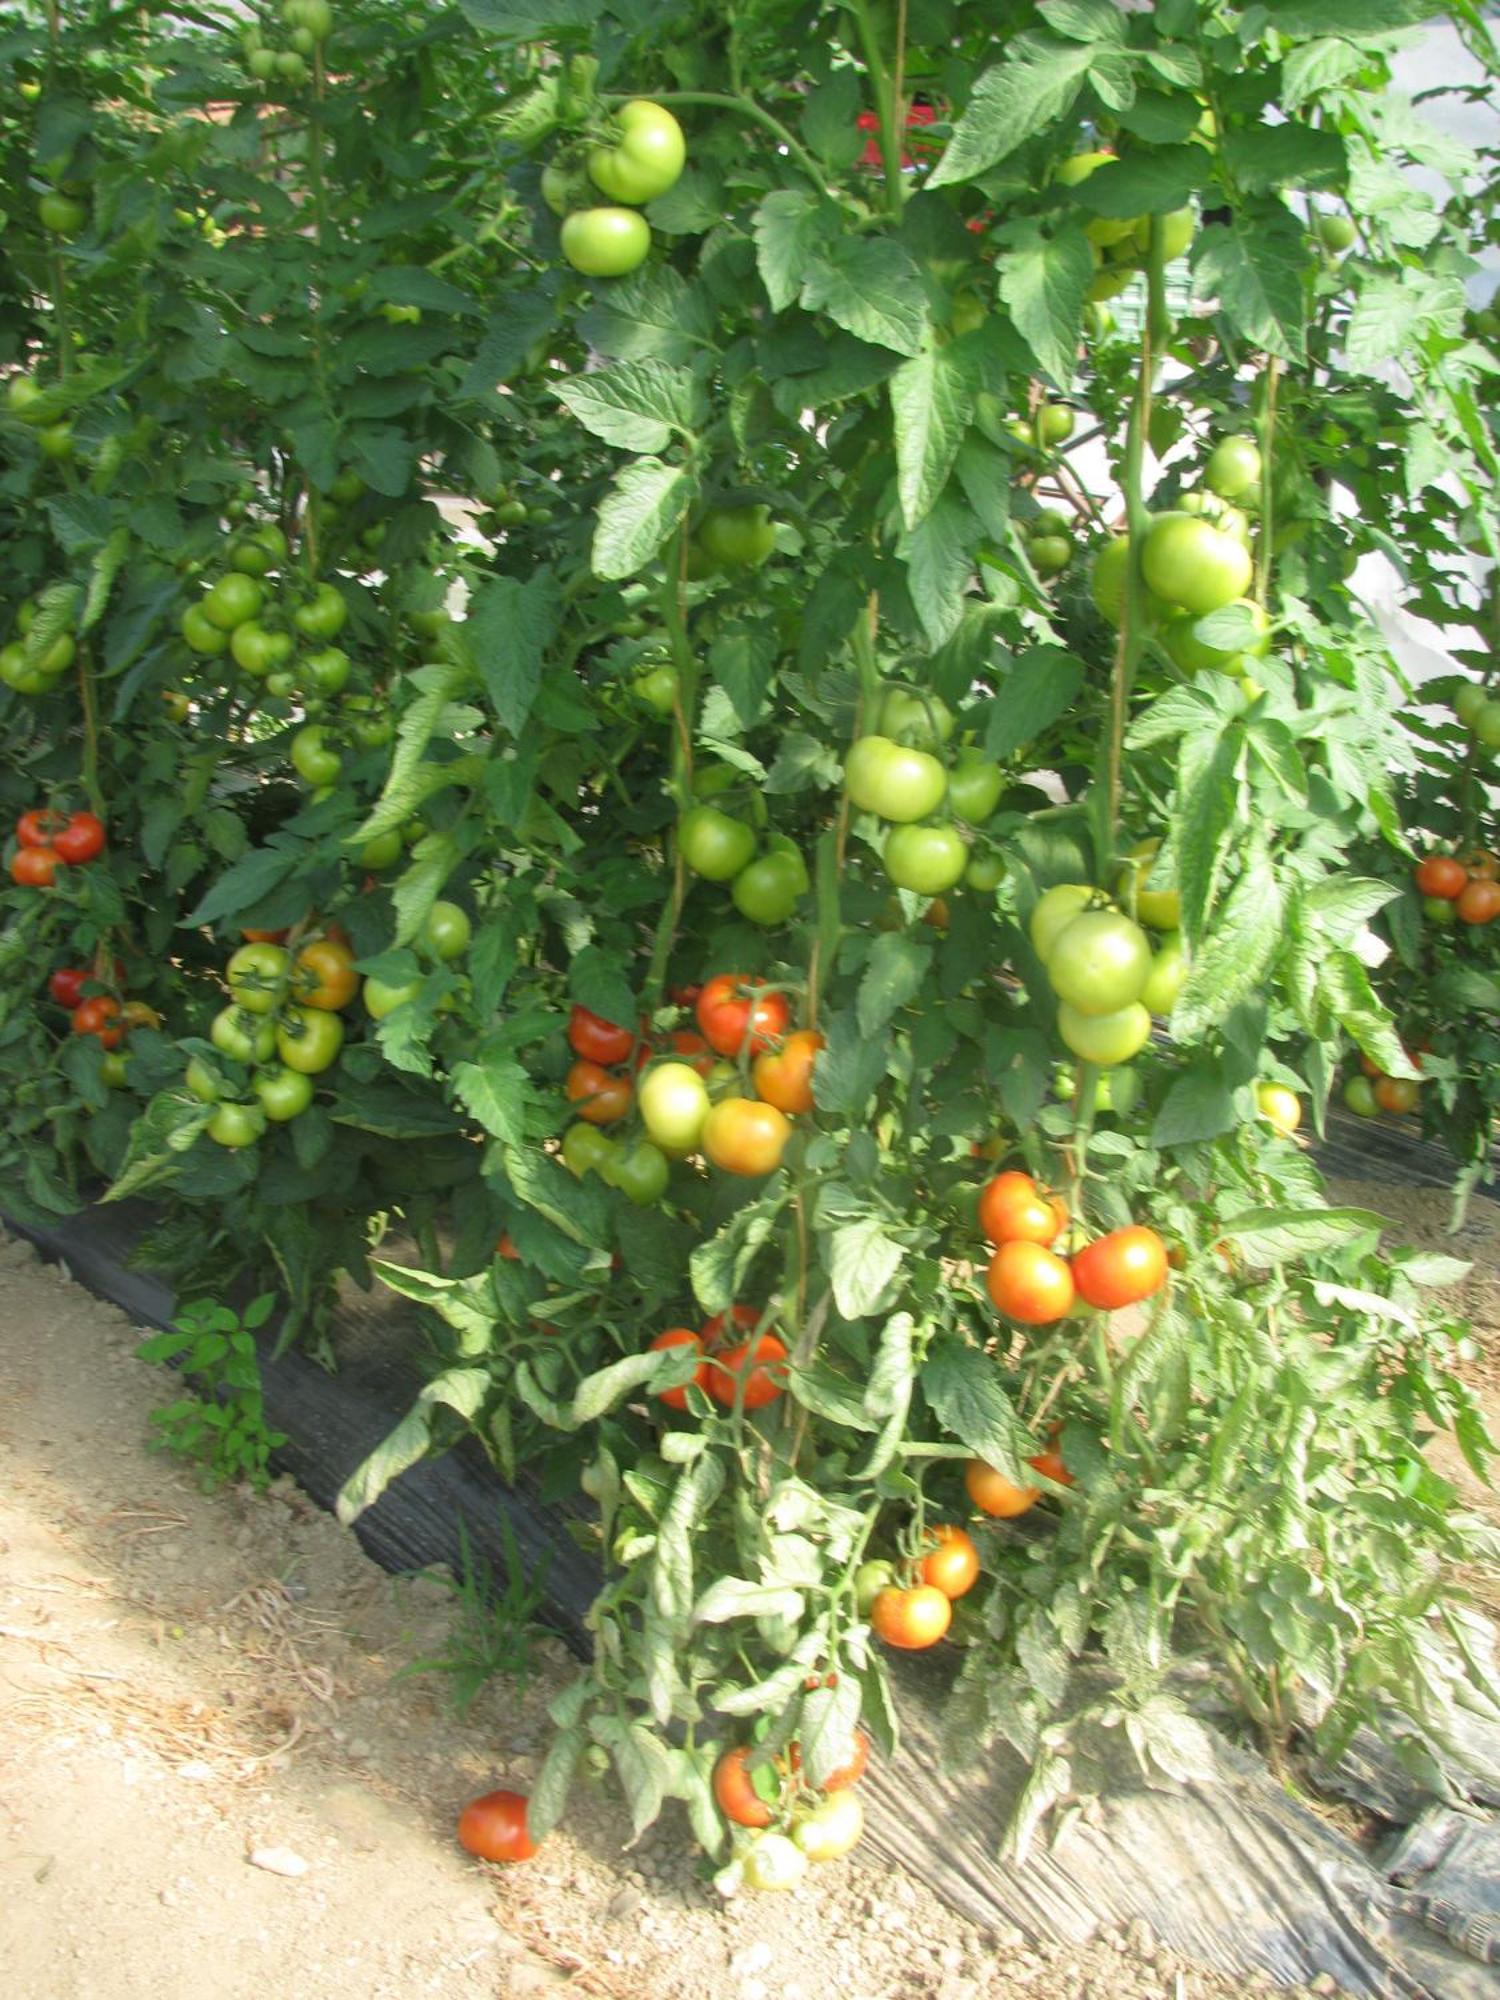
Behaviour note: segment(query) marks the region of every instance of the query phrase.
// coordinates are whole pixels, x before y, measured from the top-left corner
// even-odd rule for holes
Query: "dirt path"
[[[133,1357],[137,1334],[122,1315],[36,1262],[28,1245],[0,1240],[0,1875],[5,1989],[19,2000],[198,2000],[207,1985],[223,2000],[417,2000],[503,2000],[562,1988],[618,2000],[1022,2000],[1239,2000],[1264,1988],[1223,1981],[1172,1958],[1139,1930],[1080,1949],[1044,1949],[975,1931],[908,1880],[857,1862],[822,1871],[806,1894],[718,1903],[674,1818],[624,1854],[628,1830],[611,1793],[585,1792],[534,1864],[504,1873],[468,1861],[452,1841],[453,1815],[468,1796],[502,1783],[526,1789],[546,1739],[545,1702],[568,1668],[544,1640],[528,1690],[492,1685],[462,1722],[431,1678],[396,1678],[403,1665],[441,1650],[453,1607],[438,1583],[390,1579],[294,1488],[204,1496],[181,1466],[146,1450],[151,1405],[166,1399],[168,1380]]]

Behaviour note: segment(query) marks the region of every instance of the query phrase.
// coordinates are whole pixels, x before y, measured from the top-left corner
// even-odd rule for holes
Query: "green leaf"
[[[613,1409],[633,1392],[649,1383],[655,1384],[691,1380],[693,1371],[691,1354],[685,1358],[668,1350],[630,1354],[584,1378],[575,1391],[571,1411],[574,1426],[580,1426],[594,1422]]]
[[[929,643],[934,650],[950,639],[963,620],[966,594],[974,572],[972,549],[976,539],[974,516],[949,493],[944,493],[917,526],[903,533],[897,551],[907,566],[907,581],[912,601]]]
[[[472,1423],[490,1389],[490,1375],[487,1368],[456,1368],[447,1370],[424,1385],[413,1408],[347,1479],[337,1497],[336,1512],[341,1525],[348,1526],[379,1498],[396,1477],[424,1457],[431,1443],[432,1416],[437,1405],[445,1406]]]
[[[554,281],[529,290],[508,292],[504,311],[496,315],[475,350],[471,361],[457,387],[461,399],[489,394],[522,370],[533,346],[553,327],[556,315]]]
[[[1070,110],[1086,81],[1095,56],[1095,45],[1058,42],[1030,31],[1015,38],[1002,62],[981,75],[945,152],[926,181],[929,189],[972,179],[1008,157],[1035,134]]]
[[[462,645],[481,675],[493,711],[504,728],[518,738],[526,726],[541,683],[543,658],[555,635],[562,607],[562,597],[555,574],[545,567],[523,580],[503,576],[490,578],[475,592],[462,628]]]
[[[454,1094],[489,1135],[519,1145],[525,1140],[525,1113],[533,1098],[526,1073],[514,1060],[490,1055],[479,1060],[454,1064],[449,1076]]]
[[[824,311],[835,323],[864,341],[907,355],[918,354],[929,326],[927,301],[917,266],[903,245],[888,237],[841,237],[810,263],[801,287],[801,304],[811,312]]]
[[[596,575],[607,580],[621,580],[635,575],[653,556],[686,515],[695,496],[696,483],[690,472],[647,456],[620,470],[600,507],[590,560]]]
[[[637,453],[660,453],[677,434],[689,434],[693,420],[694,382],[687,370],[657,360],[626,361],[612,368],[578,376],[558,386],[554,392],[591,434],[618,448]]]
[[[840,1675],[835,1687],[820,1686],[805,1692],[799,1708],[797,1735],[801,1773],[806,1783],[817,1788],[849,1763],[855,1752],[855,1730],[860,1718],[862,1699],[859,1678],[852,1674]]]
[[[600,1189],[575,1180],[565,1168],[532,1146],[503,1145],[506,1172],[517,1198],[534,1208],[574,1243],[593,1248],[603,1247],[608,1235],[605,1206]]]
[[[804,98],[800,126],[806,143],[818,157],[837,169],[850,167],[865,148],[865,134],[858,129],[857,118],[862,105],[858,74],[851,66],[835,70]]]
[[[199,928],[251,909],[291,876],[299,864],[302,851],[288,839],[283,846],[254,849],[242,857],[212,884],[194,910],[180,922],[181,928]]]
[[[392,901],[396,918],[395,945],[404,946],[412,943],[452,872],[458,858],[457,843],[449,833],[428,833],[411,849],[409,865],[393,886]]]
[[[634,1028],[640,1010],[636,994],[625,975],[619,957],[591,944],[575,953],[569,964],[568,989],[572,1000],[619,1027]]]
[[[802,1616],[805,1599],[800,1591],[777,1585],[754,1582],[726,1575],[712,1583],[692,1608],[693,1624],[719,1624],[738,1618],[784,1618],[794,1621]]]
[[[462,1336],[462,1352],[467,1360],[489,1351],[496,1328],[495,1312],[485,1278],[450,1279],[371,1259],[371,1269],[392,1291],[429,1307]]]
[[[1311,254],[1304,231],[1282,207],[1247,203],[1235,210],[1229,222],[1209,226],[1200,233],[1193,249],[1194,295],[1217,302],[1218,308],[1247,341],[1282,360],[1301,362],[1305,356],[1305,296],[1303,276]]]
[[[943,489],[973,416],[975,385],[973,372],[954,343],[926,349],[901,365],[889,380],[898,473],[898,495],[906,525],[911,528],[926,515]]]
[[[999,294],[1044,372],[1060,387],[1067,387],[1075,375],[1084,308],[1095,270],[1093,251],[1081,225],[1068,225],[1048,235],[1037,222],[1018,223],[1000,233]]]
[[[888,1058],[887,1038],[867,1031],[854,1013],[845,1011],[825,1022],[826,1047],[818,1055],[815,1071],[815,1088],[818,1105],[828,1112],[857,1123],[884,1076]]]
[[[1029,1483],[1028,1459],[1035,1444],[1003,1388],[998,1363],[978,1349],[953,1339],[939,1338],[929,1350],[919,1375],[923,1395],[941,1427],[1001,1474],[1021,1486]]]
[[[905,1256],[900,1245],[887,1235],[878,1218],[870,1217],[844,1224],[834,1231],[828,1243],[827,1260],[837,1310],[847,1320],[856,1320],[878,1309]]]
[[[1068,191],[1072,199],[1099,216],[1118,220],[1185,207],[1194,191],[1208,182],[1212,171],[1211,155],[1201,145],[1178,145],[1136,154],[1101,166]]]
[[[1234,1128],[1238,1122],[1231,1091],[1226,1085],[1216,1063],[1201,1062],[1189,1068],[1173,1082],[1157,1114],[1151,1132],[1151,1145],[1160,1148],[1206,1141]]]
[[[541,1842],[556,1826],[562,1817],[576,1772],[588,1742],[585,1732],[576,1726],[560,1730],[554,1738],[528,1797],[526,1812],[527,1833],[534,1842]]]
[[[768,195],[756,209],[753,225],[758,270],[775,312],[783,312],[797,299],[807,274],[837,233],[837,212],[811,191],[779,190]]]
[[[142,1115],[132,1124],[126,1155],[113,1182],[100,1199],[114,1202],[176,1177],[183,1169],[185,1156],[214,1114],[215,1108],[174,1093],[164,1093],[151,1100]]]
[[[1232,887],[1212,929],[1201,940],[1170,1022],[1174,1039],[1192,1040],[1226,1017],[1236,1004],[1258,990],[1283,940],[1284,900],[1263,836],[1253,839],[1246,850],[1240,875]]]
[[[996,759],[1007,757],[1034,741],[1073,707],[1084,682],[1084,667],[1075,657],[1058,646],[1041,646],[1028,649],[1015,660],[989,707],[985,739],[985,754]]]
[[[703,289],[690,284],[670,266],[653,264],[610,286],[607,297],[600,297],[577,319],[579,338],[603,354],[621,360],[654,357],[667,362],[687,362],[712,341],[713,310]]]
[[[1247,1261],[1260,1267],[1317,1255],[1389,1228],[1389,1220],[1371,1211],[1354,1208],[1330,1208],[1310,1211],[1264,1209],[1243,1212],[1221,1231],[1224,1237],[1236,1243]]]
[[[864,1036],[873,1036],[920,993],[933,958],[931,949],[902,933],[883,933],[873,943],[857,995],[858,1028]],[[820,1102],[825,1072],[831,1068],[828,1050],[819,1057],[818,1072]]]
[[[1073,40],[1088,43],[1123,44],[1126,39],[1125,21],[1113,0],[1041,0],[1038,9],[1053,32]]]
[[[1348,365],[1355,372],[1383,376],[1386,366],[1431,331],[1455,338],[1461,330],[1465,299],[1463,284],[1457,277],[1408,269],[1397,278],[1381,271],[1366,276],[1351,314],[1344,344]]]
[[[1324,187],[1342,184],[1347,166],[1343,142],[1335,130],[1287,122],[1281,124],[1231,128],[1223,139],[1224,156],[1239,187],[1255,195],[1283,187]]]

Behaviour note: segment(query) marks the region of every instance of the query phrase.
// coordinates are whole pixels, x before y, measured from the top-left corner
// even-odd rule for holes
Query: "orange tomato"
[[[1381,1109],[1393,1115],[1405,1115],[1415,1111],[1419,1101],[1419,1086],[1414,1080],[1393,1078],[1382,1076],[1373,1085],[1373,1096]]]
[[[1424,895],[1449,900],[1456,898],[1465,886],[1468,874],[1462,863],[1452,857],[1434,854],[1424,857],[1415,868],[1414,877],[1417,888]]]
[[[1072,1259],[1073,1279],[1079,1295],[1091,1306],[1111,1311],[1142,1300],[1156,1292],[1165,1281],[1167,1266],[1166,1246],[1156,1232],[1140,1225],[1111,1232],[1089,1244]]]
[[[1468,881],[1456,898],[1455,909],[1460,921],[1475,926],[1489,924],[1500,912],[1500,883],[1485,876],[1474,876]]]
[[[812,1030],[799,1030],[790,1035],[778,1050],[764,1052],[755,1058],[752,1068],[754,1086],[760,1098],[788,1115],[805,1114],[814,1110],[812,1075],[817,1054],[825,1046],[824,1037]]]
[[[1074,1477],[1069,1471],[1059,1451],[1053,1446],[1027,1461],[1038,1473],[1057,1484],[1070,1487],[1075,1484]]]
[[[721,974],[707,981],[696,1001],[696,1019],[710,1047],[722,1056],[737,1057],[747,1045],[752,1056],[785,1036],[789,1017],[787,1002],[782,994],[758,995],[752,990],[765,983],[742,974]]]
[[[977,1548],[967,1531],[954,1524],[934,1524],[928,1532],[935,1545],[920,1560],[917,1570],[921,1583],[938,1589],[951,1601],[964,1595],[972,1588],[980,1573],[980,1561]]]
[[[733,1823],[751,1828],[763,1828],[771,1825],[775,1815],[773,1808],[757,1791],[746,1767],[750,1753],[749,1746],[740,1746],[724,1753],[715,1765],[712,1782],[713,1794],[721,1812]]]
[[[1023,1240],[1002,1243],[997,1247],[989,1267],[986,1281],[991,1299],[999,1312],[1026,1325],[1047,1325],[1063,1317],[1074,1302],[1075,1281],[1066,1261],[1038,1243]]]
[[[871,1608],[870,1621],[875,1634],[892,1647],[903,1650],[924,1650],[936,1644],[948,1630],[952,1619],[952,1604],[944,1592],[924,1583],[910,1589],[887,1587],[878,1593]]]
[[[691,1345],[701,1351],[703,1344],[701,1336],[690,1329],[678,1327],[670,1329],[655,1337],[648,1345],[652,1351]],[[672,1409],[685,1410],[687,1406],[687,1384],[658,1391],[658,1399]],[[709,1366],[705,1363],[696,1369],[692,1378],[693,1384],[701,1389],[708,1388]]]
[[[980,1511],[993,1518],[1015,1518],[1031,1509],[1041,1496],[1038,1487],[1017,1485],[984,1461],[973,1458],[966,1463],[964,1478],[966,1491],[971,1501]]]
[[[1030,1175],[1013,1170],[998,1175],[986,1184],[979,1198],[978,1217],[981,1230],[994,1245],[1022,1241],[1045,1245],[1050,1244],[1060,1231],[1057,1216],[1058,1200],[1042,1193]],[[1064,1222],[1066,1218],[1066,1205],[1061,1203]]]
[[[711,1164],[727,1172],[752,1178],[770,1173],[779,1165],[792,1129],[784,1113],[772,1104],[734,1096],[714,1105],[703,1122],[701,1149]]]
[[[347,945],[325,937],[308,943],[297,953],[293,975],[294,996],[303,1005],[325,1011],[340,1011],[354,998],[359,986],[359,977],[354,968],[354,957]]]
[[[566,1096],[577,1105],[579,1115],[591,1124],[602,1125],[616,1122],[628,1113],[634,1088],[628,1079],[615,1077],[595,1062],[581,1059],[570,1067],[565,1085]]]
[[[787,1361],[787,1349],[777,1335],[767,1332],[730,1348],[713,1357],[706,1366],[708,1393],[727,1408],[733,1408],[740,1393],[743,1407],[747,1411],[761,1408],[780,1397],[785,1392],[785,1370],[778,1365]]]

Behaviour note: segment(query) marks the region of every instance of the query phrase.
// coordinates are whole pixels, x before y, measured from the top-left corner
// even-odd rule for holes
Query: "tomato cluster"
[[[716,883],[728,882],[735,908],[750,921],[768,928],[787,923],[810,885],[806,863],[793,841],[772,834],[759,854],[757,837],[749,823],[709,803],[698,803],[687,810],[677,824],[677,842],[684,861],[691,872]]]
[[[1464,682],[1454,697],[1453,708],[1457,720],[1475,741],[1491,751],[1500,749],[1500,699],[1496,698],[1487,682]]]
[[[891,685],[883,691],[873,711],[874,729],[853,742],[845,760],[845,790],[852,805],[891,824],[881,848],[886,872],[895,887],[925,897],[940,898],[970,873],[972,887],[994,887],[998,874],[987,870],[978,878],[971,874],[987,862],[987,856],[974,856],[954,820],[976,827],[993,817],[1005,784],[1000,766],[975,745],[962,747],[950,767],[941,753],[954,732],[954,718],[944,703],[930,691]]]
[[[1481,850],[1461,858],[1434,852],[1423,857],[1414,867],[1414,881],[1423,898],[1424,915],[1433,923],[1446,926],[1458,921],[1475,928],[1490,924],[1500,913],[1500,861],[1491,853]]]
[[[0,649],[0,684],[28,697],[52,693],[72,666],[77,654],[76,627],[71,613],[49,608],[44,618],[40,595],[26,599],[17,607],[16,636]],[[19,384],[30,384],[36,391],[35,399],[22,399],[23,420],[32,421],[29,412],[46,394],[29,376],[12,376],[7,400],[12,414],[17,414],[16,391]],[[50,439],[56,444],[64,432],[70,436],[71,427],[63,423],[38,430],[38,437],[45,453]]]
[[[580,186],[580,178],[558,162],[543,171],[543,196],[562,218],[560,238],[563,257],[577,272],[590,277],[620,277],[636,269],[649,253],[652,231],[638,208],[667,193],[681,176],[686,160],[686,142],[678,121],[666,107],[642,98],[626,102],[614,115],[611,143],[590,146],[585,161],[587,177],[612,205],[568,210]]]
[[[48,808],[37,808],[21,814],[15,829],[16,848],[10,863],[11,879],[20,886],[51,887],[58,868],[86,865],[103,853],[107,838],[104,823],[90,811],[59,812]]]
[[[696,1331],[682,1327],[671,1328],[651,1340],[648,1351],[688,1348],[706,1357],[693,1371],[690,1384],[728,1409],[759,1410],[785,1394],[788,1351],[778,1336],[770,1331],[758,1331],[763,1315],[753,1307],[736,1303],[726,1312],[714,1315]],[[658,1391],[660,1401],[673,1410],[688,1408],[687,1384]]]
[[[748,1830],[749,1838],[737,1833],[731,1867],[721,1875],[719,1885],[725,1891],[742,1881],[758,1890],[791,1888],[806,1874],[808,1865],[843,1858],[858,1843],[864,1828],[863,1807],[854,1789],[868,1765],[870,1743],[863,1730],[854,1730],[848,1760],[825,1775],[817,1786],[806,1781],[800,1744],[794,1739],[781,1756],[758,1750],[755,1744],[738,1745],[723,1752],[715,1764],[712,1781],[713,1799],[732,1828]]]
[[[1031,915],[1029,935],[1059,1002],[1057,1031],[1065,1044],[1077,1057],[1105,1068],[1128,1062],[1149,1039],[1152,1014],[1169,1014],[1186,979],[1187,965],[1178,933],[1170,931],[1155,952],[1142,927],[1088,885],[1064,882],[1045,891]],[[1177,915],[1176,892],[1143,890],[1137,884],[1149,874],[1154,852],[1148,842],[1127,865],[1127,881],[1144,915],[1143,898],[1157,895],[1156,915]]]
[[[1341,1095],[1345,1107],[1360,1117],[1372,1118],[1384,1113],[1391,1116],[1405,1116],[1415,1112],[1419,1104],[1420,1086],[1418,1078],[1390,1076],[1368,1057],[1361,1057],[1359,1071],[1346,1080]],[[1414,1068],[1421,1069],[1423,1051],[1407,1048],[1406,1053]]]
[[[994,1248],[986,1279],[990,1297],[998,1311],[1024,1325],[1049,1325],[1066,1316],[1077,1300],[1107,1312],[1142,1301],[1156,1292],[1166,1280],[1167,1260],[1164,1243],[1154,1230],[1138,1225],[1117,1230],[1083,1245],[1066,1259],[1050,1247],[1069,1225],[1066,1203],[1041,1189],[1029,1175],[1012,1169],[992,1179],[980,1194],[979,1224]]]

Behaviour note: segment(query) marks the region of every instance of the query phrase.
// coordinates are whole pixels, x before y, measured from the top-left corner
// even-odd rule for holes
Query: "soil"
[[[527,1790],[547,1739],[546,1703],[571,1670],[556,1641],[535,1639],[528,1685],[491,1681],[462,1718],[438,1678],[402,1671],[451,1647],[455,1596],[440,1577],[390,1578],[291,1484],[203,1493],[189,1468],[150,1450],[150,1414],[178,1385],[134,1356],[139,1330],[16,1241],[0,1240],[0,1891],[5,1911],[6,1989],[28,2000],[198,2000],[207,1979],[222,1998],[505,2000],[564,1988],[613,2000],[1023,2000],[1244,2000],[1271,1987],[1223,1979],[1168,1953],[1139,1925],[1069,1948],[976,1931],[909,1879],[858,1859],[819,1871],[803,1893],[722,1901],[700,1876],[682,1826],[668,1817],[632,1848],[623,1812],[609,1791],[584,1789],[534,1862],[506,1871],[468,1860],[452,1839],[455,1813],[470,1796],[501,1785]],[[1500,1237],[1487,1219],[1486,1277],[1471,1280],[1490,1326],[1500,1322]],[[1441,1238],[1441,1196],[1400,1216],[1406,1235]],[[1338,1192],[1392,1212],[1391,1189]],[[1299,1993],[1334,1993],[1326,1976]],[[1493,1410],[1498,1379],[1481,1377]]]

